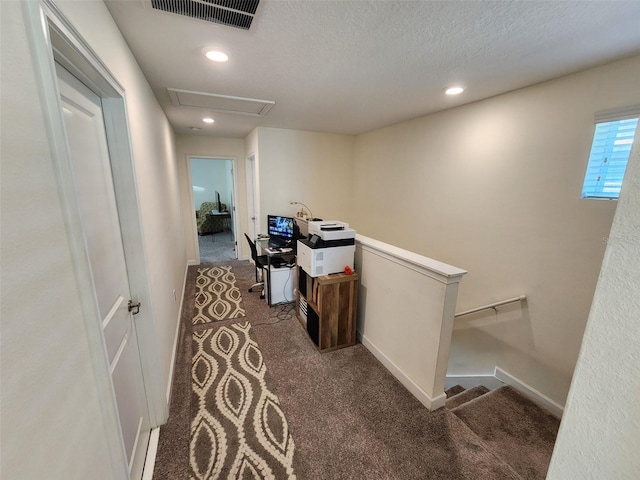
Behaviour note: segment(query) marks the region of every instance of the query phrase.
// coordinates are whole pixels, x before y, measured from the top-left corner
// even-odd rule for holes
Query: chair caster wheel
[[[264,299],[266,297],[264,295],[260,295],[260,299]]]

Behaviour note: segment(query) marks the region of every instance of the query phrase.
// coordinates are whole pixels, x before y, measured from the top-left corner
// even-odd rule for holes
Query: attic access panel
[[[247,30],[249,29],[251,25],[260,0],[151,0],[151,4],[153,8],[167,12],[186,16],[210,22]]]
[[[258,117],[264,117],[275,103],[274,101],[263,100],[248,98],[182,90],[173,88],[166,88],[174,105],[181,107],[201,108],[214,111],[233,114]]]

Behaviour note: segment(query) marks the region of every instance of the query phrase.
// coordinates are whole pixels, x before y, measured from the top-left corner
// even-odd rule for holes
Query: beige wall
[[[637,405],[640,388],[640,330],[637,323],[640,316],[640,304],[637,299],[640,288],[640,152],[637,141],[630,157],[618,206],[609,238],[577,366],[547,477],[550,480],[562,480],[571,478],[590,479],[627,479],[638,478],[640,470],[640,435],[640,410]]]
[[[1,185],[2,205],[2,334],[1,338],[2,388],[2,457],[0,477],[28,479],[45,478],[83,479],[88,478],[117,478],[111,470],[106,434],[108,427],[100,412],[99,387],[91,361],[89,339],[85,330],[72,256],[73,247],[67,235],[45,120],[20,2],[0,2],[2,10],[2,139],[1,143],[2,167]],[[62,2],[56,2],[126,91],[133,153],[144,233],[144,246],[149,262],[150,289],[156,326],[159,364],[164,380],[168,383],[186,263],[172,131],[131,54],[102,2]],[[178,302],[172,297],[175,288]]]
[[[252,139],[253,145],[259,145],[258,165],[260,182],[260,218],[258,226],[260,232],[266,233],[267,214],[292,215],[301,208],[296,205],[290,205],[291,201],[303,202],[310,208],[314,216],[328,220],[336,220],[349,221],[351,214],[353,172],[352,161],[354,140],[354,136],[259,127],[257,131],[257,140]]]
[[[499,315],[492,311],[457,320],[449,374],[490,374],[496,364],[558,402],[564,402],[581,342],[616,202],[580,200],[581,185],[591,144],[594,112],[637,103],[640,96],[640,56],[613,64],[361,135],[356,139],[353,188],[353,225],[359,233],[464,268],[469,272],[461,284],[457,312],[523,294],[529,297],[523,308],[505,308]]]
[[[189,171],[189,157],[209,157],[233,159],[236,188],[236,220],[239,224],[238,237],[242,239],[242,232],[246,231],[246,208],[245,153],[243,139],[209,137],[197,135],[177,135],[176,140],[176,156],[178,164],[177,172],[180,188],[180,203],[182,212],[188,263],[196,264],[196,251],[197,235],[192,186]],[[243,255],[245,247],[244,242],[238,240],[239,258]]]

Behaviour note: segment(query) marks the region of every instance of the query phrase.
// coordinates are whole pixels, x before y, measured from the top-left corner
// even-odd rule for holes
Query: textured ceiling
[[[368,1],[261,0],[250,30],[239,30],[152,9],[148,0],[105,1],[176,132],[242,138],[257,126],[357,134],[477,100],[640,53],[640,1],[402,1],[384,0]],[[253,117],[208,111],[216,122],[208,127],[201,120],[207,109],[175,106],[171,101],[167,88],[274,101],[274,105],[265,117]],[[231,59],[225,64],[213,64],[202,55],[202,48],[214,46],[226,51]],[[456,97],[445,97],[442,90],[450,84],[463,84],[468,90]],[[201,128],[200,132],[190,131],[191,125]]]

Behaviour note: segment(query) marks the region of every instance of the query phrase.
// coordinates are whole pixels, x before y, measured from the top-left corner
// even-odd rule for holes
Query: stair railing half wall
[[[356,255],[355,266],[360,278],[358,305],[358,339],[408,390],[431,411],[444,406],[446,398],[444,389],[458,289],[458,285],[467,271],[359,234],[356,237]]]

